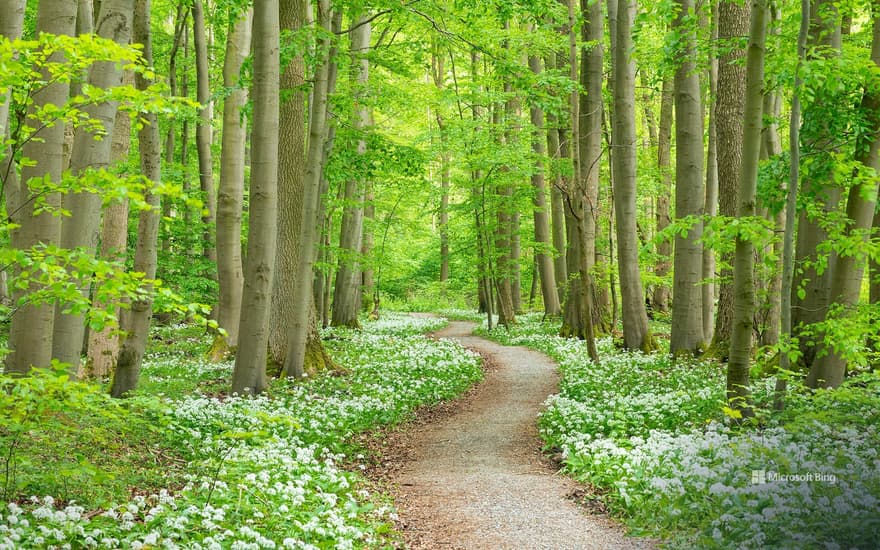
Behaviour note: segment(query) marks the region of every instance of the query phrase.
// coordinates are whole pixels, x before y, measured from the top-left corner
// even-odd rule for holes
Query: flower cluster
[[[511,344],[527,345],[546,352],[558,362],[563,376],[559,394],[549,398],[539,424],[548,447],[561,449],[567,468],[574,476],[601,489],[610,508],[627,519],[633,530],[669,539],[673,546],[715,548],[874,548],[880,528],[880,377],[867,374],[842,389],[810,395],[795,386],[785,413],[765,413],[760,427],[730,425],[724,418],[724,371],[717,363],[692,361],[672,362],[667,356],[620,352],[607,338],[598,342],[601,362],[591,363],[584,343],[554,336],[555,327],[527,317],[509,331],[493,331],[492,336]],[[758,402],[772,399],[772,380],[757,380],[752,390]]]
[[[71,502],[61,506],[50,497],[34,498],[26,503],[0,505],[0,548],[177,548],[198,549],[296,548],[300,549],[385,547],[394,536],[390,526],[395,514],[380,495],[370,493],[356,474],[341,469],[340,462],[359,450],[351,436],[380,425],[402,421],[417,406],[454,397],[480,378],[479,357],[449,341],[432,341],[417,333],[441,327],[443,320],[394,316],[378,323],[367,323],[363,332],[334,329],[327,345],[334,359],[351,371],[347,376],[322,376],[305,383],[278,382],[267,395],[252,398],[234,397],[225,399],[196,395],[168,403],[167,428],[190,459],[186,486],[148,496],[138,496],[102,511],[87,511]],[[231,363],[214,366],[180,361],[178,369],[194,368],[207,376],[230,375]],[[170,375],[170,357],[163,357],[144,371]]]

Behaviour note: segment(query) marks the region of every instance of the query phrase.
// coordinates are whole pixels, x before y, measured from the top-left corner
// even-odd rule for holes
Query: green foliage
[[[54,365],[52,369],[37,369],[28,377],[0,376],[0,469],[3,481],[2,501],[15,501],[31,495],[52,495],[63,501],[75,501],[90,507],[101,507],[132,490],[147,491],[173,485],[180,474],[182,463],[163,436],[164,408],[157,401],[143,398],[123,402],[111,399],[98,386],[71,381],[61,365]]]
[[[880,350],[875,335],[880,334],[880,304],[870,304],[862,303],[852,307],[845,307],[840,304],[831,304],[825,320],[803,327],[799,332],[799,336],[807,345],[814,346],[821,344],[820,356],[832,351],[846,361],[849,372],[862,372],[870,369],[872,365],[880,364]]]
[[[143,91],[126,85],[103,89],[90,86],[84,80],[90,68],[99,63],[114,63],[122,70],[131,71],[149,80],[156,78],[154,72],[143,64],[139,46],[122,46],[111,40],[88,34],[76,37],[41,34],[33,40],[0,40],[0,93],[10,97],[10,122],[0,147],[3,160],[15,160],[19,166],[32,166],[34,161],[22,155],[25,143],[40,143],[39,129],[48,126],[63,125],[92,134],[95,140],[106,139],[103,122],[90,116],[87,108],[107,102],[117,102],[120,111],[132,117],[136,129],[146,122],[139,115],[150,112],[167,117],[193,112],[196,104],[184,98],[167,98],[163,84],[156,84]],[[114,169],[87,169],[76,175],[66,171],[60,181],[52,181],[47,175],[22,182],[21,201],[0,228],[0,263],[9,275],[8,284],[20,297],[15,307],[31,304],[62,304],[62,312],[84,314],[90,327],[97,330],[117,325],[116,307],[128,307],[131,301],[156,293],[161,286],[159,281],[145,279],[144,274],[126,270],[123,263],[96,257],[88,250],[70,250],[51,245],[39,245],[26,250],[11,248],[9,234],[17,228],[21,216],[44,214],[65,218],[71,213],[49,198],[74,193],[100,194],[105,205],[125,200],[134,212],[149,210],[148,195],[176,196],[180,189],[168,184],[155,185],[140,174]],[[56,82],[80,84],[80,92],[72,96],[62,105],[47,104],[37,108],[33,99],[44,88]],[[157,292],[165,299],[160,301],[173,310],[188,309],[183,300],[165,288]],[[11,172],[0,175],[3,190],[10,182]],[[95,288],[94,296],[83,295],[82,288]],[[9,309],[2,305],[0,312],[8,316]]]

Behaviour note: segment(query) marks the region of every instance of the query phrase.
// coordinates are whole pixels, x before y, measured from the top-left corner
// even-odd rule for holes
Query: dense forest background
[[[880,215],[877,210],[880,159],[880,4],[873,0],[476,1],[462,0],[254,0],[0,0],[0,180],[4,221],[0,229],[0,323],[9,396],[51,371],[62,389],[77,379],[114,396],[136,398],[147,348],[200,326],[212,340],[206,357],[235,364],[218,393],[256,396],[281,385],[348,371],[334,356],[336,330],[360,329],[393,311],[475,310],[502,341],[541,318],[545,332],[583,342],[588,370],[617,362],[620,350],[659,354],[681,368],[699,357],[722,393],[712,408],[734,429],[761,428],[789,405],[822,408],[829,394],[875,400],[880,318]],[[10,442],[25,436],[24,419],[44,414],[17,401],[9,397]]]
[[[376,315],[383,301],[415,308],[438,303],[476,303],[504,326],[515,322],[516,314],[535,307],[561,319],[561,333],[586,339],[622,327],[624,347],[649,351],[658,345],[648,327],[648,315],[671,317],[670,352],[712,355],[730,363],[730,396],[748,386],[748,366],[756,348],[808,374],[809,385],[839,386],[848,367],[864,367],[872,355],[878,287],[867,264],[875,260],[876,146],[874,14],[869,3],[623,3],[444,3],[418,1],[377,5],[290,2],[268,8],[265,32],[259,5],[10,2],[5,22],[4,187],[7,214],[5,288],[9,325],[7,372],[20,372],[57,360],[101,377],[115,368],[114,395],[133,389],[151,317],[205,319],[218,332],[217,357],[228,347],[239,351],[235,390],[260,391],[265,385],[264,367],[293,376],[323,367],[317,325],[357,326],[359,310]]]

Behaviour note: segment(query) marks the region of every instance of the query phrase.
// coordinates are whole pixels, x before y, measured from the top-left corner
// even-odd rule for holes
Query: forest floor
[[[653,548],[652,541],[625,537],[623,529],[598,510],[589,511],[574,502],[584,489],[556,471],[555,465],[543,454],[535,420],[546,397],[556,391],[558,380],[556,366],[547,356],[523,347],[504,346],[470,334],[476,325],[470,322],[452,322],[433,336],[450,339],[480,353],[487,364],[485,380],[461,399],[394,436],[386,448],[382,466],[398,509],[399,523],[409,548],[473,549],[478,548],[573,548]]]

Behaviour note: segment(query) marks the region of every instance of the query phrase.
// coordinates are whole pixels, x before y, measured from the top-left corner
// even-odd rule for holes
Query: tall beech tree
[[[878,194],[878,179],[876,175],[880,168],[880,94],[875,83],[871,83],[866,87],[860,108],[864,115],[865,127],[857,137],[856,156],[858,172],[855,176],[855,182],[849,190],[846,204],[843,234],[844,238],[851,239],[863,245],[839,254],[831,275],[830,299],[832,304],[841,310],[834,313],[843,317],[852,314],[859,300],[866,261],[864,246],[870,236]],[[841,343],[828,341],[827,337],[822,339],[806,380],[810,387],[838,387],[843,381],[847,366],[847,360],[837,347]],[[871,59],[874,65],[880,67],[880,2],[874,0],[871,4],[873,19]]]
[[[722,48],[719,58],[718,73],[718,88],[715,106],[719,196],[718,211],[720,215],[731,218],[736,216],[736,203],[737,191],[740,180],[745,96],[745,50],[740,44],[741,37],[748,35],[750,15],[750,3],[737,0],[720,0],[718,6],[718,31],[719,43]],[[732,271],[726,267],[720,272],[719,294],[712,345],[713,354],[723,360],[728,358],[733,306]],[[729,254],[721,257],[722,265],[732,265],[732,258]]]
[[[203,198],[202,219],[203,229],[202,244],[204,257],[212,262],[217,262],[214,235],[217,201],[213,172],[213,159],[211,147],[213,139],[213,105],[210,87],[208,44],[204,7],[201,0],[193,0],[192,9],[193,35],[196,63],[197,100],[201,106],[196,131],[196,141],[200,188]]]
[[[329,150],[328,103],[330,91],[335,84],[336,65],[332,61],[334,54],[328,30],[337,29],[341,23],[341,14],[332,12],[330,0],[319,0],[314,6],[316,12],[316,22],[326,31],[318,43],[319,63],[316,68],[311,96],[305,171],[302,200],[302,222],[299,234],[299,244],[302,256],[297,264],[293,283],[295,308],[289,326],[287,351],[282,371],[285,376],[300,378],[307,372],[327,365],[326,356],[317,333],[317,314],[313,306],[312,283],[318,233],[319,206],[324,164]]]
[[[84,108],[88,116],[101,122],[102,131],[99,135],[85,127],[78,128],[75,132],[69,169],[74,175],[85,176],[88,171],[104,169],[110,164],[112,140],[118,106],[117,102],[107,101]],[[64,198],[64,206],[71,214],[62,221],[60,246],[70,249],[83,247],[92,255],[96,254],[101,217],[101,196],[97,193],[71,193]],[[70,364],[74,372],[79,370],[85,327],[84,315],[66,313],[64,303],[56,309],[52,339],[52,357],[62,362]],[[134,0],[103,0],[94,30],[98,36],[111,39],[122,45],[127,45],[131,37]],[[88,85],[107,90],[122,85],[122,69],[116,63],[102,62],[91,66],[88,77]],[[88,280],[82,280],[80,286],[82,294],[89,294]]]
[[[278,165],[279,169],[277,245],[269,324],[268,357],[268,369],[273,374],[280,373],[288,353],[289,333],[298,308],[309,307],[308,301],[302,305],[296,302],[295,289],[298,262],[303,259],[303,251],[300,243],[304,224],[310,222],[304,218],[306,123],[305,109],[306,101],[304,87],[306,76],[305,60],[301,55],[294,55],[289,59],[280,76],[282,91],[280,112]],[[306,3],[298,0],[280,0],[280,23],[282,32],[299,32],[305,23],[306,13]]]
[[[219,299],[217,310],[218,325],[226,331],[225,345],[235,347],[238,341],[238,325],[241,309],[243,274],[241,247],[242,211],[245,174],[246,120],[243,111],[247,101],[247,90],[240,85],[241,69],[250,47],[252,18],[252,10],[246,10],[230,23],[223,68],[223,81],[228,93],[224,101],[221,152],[220,178],[218,191],[216,232]]]
[[[34,247],[58,245],[60,237],[60,218],[49,211],[37,211],[35,202],[40,191],[34,189],[34,183],[44,181],[60,183],[63,167],[64,124],[40,127],[35,134],[36,139],[29,140],[22,148],[22,156],[31,161],[21,167],[19,189],[6,191],[16,198],[8,211],[18,228],[13,231],[12,239],[16,247],[26,250]],[[14,294],[14,299],[26,301],[13,311],[8,344],[10,351],[6,358],[5,372],[26,373],[32,368],[49,366],[52,358],[52,339],[55,307],[52,303],[27,303],[27,294],[40,290],[32,285]],[[43,0],[37,6],[36,31],[60,35],[73,36],[75,29],[77,10],[76,3],[63,0]],[[70,86],[69,81],[60,79],[49,83],[36,95],[30,112],[34,113],[48,105],[62,106],[68,99]],[[53,209],[60,207],[60,194],[50,193],[45,196],[47,206]],[[63,62],[60,53],[54,53],[52,61]],[[10,186],[11,180],[4,184]]]
[[[100,257],[106,259],[112,259],[121,263],[125,261],[127,253],[129,206],[128,201],[120,201],[106,207],[102,221],[100,240],[101,244]],[[111,325],[101,330],[89,330],[87,350],[88,357],[86,363],[81,371],[81,375],[99,378],[109,375],[116,365],[121,341],[120,337]],[[111,165],[120,165],[127,161],[131,144],[131,119],[128,113],[118,110],[115,119],[111,148]],[[126,71],[123,76],[123,83],[127,85],[134,84],[134,74],[130,71]],[[117,315],[121,315],[121,308],[116,308]],[[93,307],[99,306],[93,302]]]
[[[792,291],[792,323],[796,336],[801,334],[800,326],[804,327],[824,320],[830,301],[831,278],[837,257],[834,251],[821,250],[821,245],[829,239],[828,227],[823,223],[830,213],[837,211],[843,189],[834,182],[835,155],[839,152],[842,138],[849,130],[846,126],[848,117],[839,112],[842,90],[826,86],[813,86],[813,101],[804,103],[801,131],[801,146],[814,160],[802,166],[800,195],[803,203],[798,213],[795,261],[796,265]],[[840,13],[832,0],[814,0],[811,4],[807,46],[808,56],[807,65],[814,60],[820,63],[839,57],[842,46]],[[808,368],[815,361],[817,350],[814,338],[798,338],[803,365]]]
[[[708,110],[707,149],[706,157],[704,215],[711,219],[717,215],[718,205],[717,115],[715,108],[715,101],[718,91],[718,61],[713,47],[709,52],[708,69],[708,99],[703,106]],[[704,246],[702,253],[702,264],[701,275],[702,279],[701,294],[703,337],[705,343],[711,342],[714,334],[714,320],[716,284],[715,280],[716,264],[715,251],[709,246]],[[711,35],[713,43],[717,43],[718,35],[718,13],[717,4],[712,8]],[[711,237],[711,233],[707,230],[705,237]]]
[[[505,326],[515,323],[515,310],[512,293],[512,276],[513,262],[511,251],[512,216],[514,208],[514,183],[507,177],[503,177],[496,187],[496,216],[494,242],[495,272],[492,276],[499,324]],[[503,126],[503,130],[498,137],[501,146],[513,147],[521,130],[520,117],[521,106],[519,97],[514,91],[510,77],[506,77],[503,86],[503,90],[506,97],[503,106],[496,104],[493,111],[493,126]],[[504,46],[507,54],[510,55],[510,40],[505,40]],[[504,30],[509,34],[510,28],[509,21],[504,21]],[[503,166],[501,170],[504,174],[509,173],[510,166]]]
[[[673,262],[673,300],[670,351],[673,355],[685,353],[698,354],[704,346],[702,315],[702,248],[700,241],[702,234],[702,216],[704,204],[703,167],[703,120],[699,76],[695,68],[696,52],[696,28],[694,24],[694,3],[690,0],[678,0],[678,9],[673,28],[680,38],[676,58],[676,70],[674,80],[674,89],[676,156],[675,212],[678,219],[688,218],[693,220],[686,232],[677,233],[675,238]],[[618,224],[622,223],[618,215]]]
[[[551,254],[552,244],[550,232],[550,212],[547,202],[547,193],[544,174],[543,161],[545,154],[545,141],[541,133],[537,131],[532,132],[531,143],[536,162],[531,179],[534,193],[533,200],[533,206],[534,236],[537,247],[535,253],[538,263],[545,316],[558,316],[561,312],[559,298],[556,288],[556,277],[554,273],[553,258]],[[544,128],[544,117],[543,110],[534,100],[530,105],[530,118],[532,126],[536,129]],[[534,75],[540,75],[543,68],[540,56],[532,55],[528,59],[529,68]]]
[[[595,262],[595,248],[598,208],[598,189],[602,150],[602,136],[603,30],[602,5],[598,1],[588,5],[581,1],[580,9],[588,16],[582,28],[582,38],[591,46],[581,48],[580,81],[585,93],[572,92],[570,100],[573,141],[575,145],[574,174],[571,191],[566,194],[567,233],[569,238],[568,257],[571,271],[562,334],[586,339],[591,356],[596,360],[598,356],[595,349],[594,334],[593,277],[592,272]],[[578,78],[577,64],[570,66],[570,74],[573,81]],[[577,49],[570,49],[570,61],[575,62]],[[572,3],[569,14],[573,22],[574,7]]]
[[[662,81],[660,115],[658,130],[657,165],[660,176],[660,188],[656,201],[655,220],[657,233],[663,232],[671,223],[670,200],[672,192],[671,148],[674,112],[674,101],[673,78],[666,77]],[[658,259],[655,265],[655,274],[659,277],[666,277],[669,273],[671,266],[670,258],[672,254],[672,239],[662,239],[657,246]],[[661,312],[669,311],[671,294],[669,285],[659,284],[654,287],[652,305],[657,310]]]
[[[364,196],[366,183],[363,179],[363,169],[361,174],[356,173],[348,177],[345,185],[343,215],[340,230],[340,243],[339,264],[336,273],[331,323],[336,326],[359,327],[358,315],[359,309],[358,305],[361,283],[359,260],[363,240]],[[354,91],[355,109],[352,124],[354,131],[362,133],[368,131],[370,119],[369,110],[366,101],[368,95],[369,61],[368,55],[370,47],[371,25],[368,19],[369,14],[363,14],[357,20],[351,32],[352,71],[351,78]],[[367,142],[364,135],[359,135],[357,143],[356,155],[363,156],[367,151]]]
[[[254,58],[252,95],[254,104],[251,144],[252,150],[247,253],[241,315],[239,325],[240,336],[232,379],[232,391],[241,394],[261,393],[267,386],[266,364],[270,299],[275,267],[277,209],[279,102],[280,75],[279,63],[279,0],[254,0],[253,45]]]
[[[737,199],[737,214],[739,223],[746,223],[756,215],[757,187],[763,117],[764,53],[766,38],[768,8],[766,0],[752,0],[751,5],[749,38],[746,66],[746,90],[741,179]],[[732,408],[740,411],[741,415],[748,416],[752,414],[749,402],[749,372],[753,335],[753,325],[756,306],[754,277],[755,247],[748,233],[740,230],[736,236],[734,263],[734,311],[729,358],[727,370],[727,399]]]
[[[125,336],[120,348],[110,392],[113,397],[122,397],[137,387],[149,336],[153,310],[152,288],[147,288],[145,292],[132,302],[130,313],[124,316],[120,327]],[[146,280],[150,281],[155,279],[157,271],[159,221],[161,209],[160,196],[154,188],[147,192],[145,199],[149,208],[142,210],[139,215],[133,266],[135,271],[143,273]],[[161,183],[161,142],[158,117],[154,112],[140,114],[145,121],[138,133],[139,155],[141,173],[157,188]],[[153,62],[152,37],[150,27],[150,0],[136,0],[134,8],[133,41],[143,45],[143,59],[149,67]],[[137,74],[136,85],[139,90],[146,91],[152,82],[142,74]]]
[[[614,152],[612,156],[613,165],[614,203],[617,227],[618,272],[620,281],[622,318],[624,331],[624,344],[627,349],[649,351],[656,345],[649,329],[639,266],[638,251],[639,246],[636,223],[637,209],[636,181],[637,171],[635,108],[635,65],[632,55],[632,29],[636,5],[630,0],[618,0],[616,18],[616,43],[612,43],[613,57],[612,69],[614,81],[613,89],[614,105],[612,127]]]
[[[450,154],[448,147],[448,140],[443,113],[441,109],[437,109],[435,116],[437,124],[440,144],[440,195],[439,222],[440,244],[440,270],[439,280],[442,286],[449,280],[449,197],[451,177]],[[431,66],[434,85],[442,95],[445,86],[446,78],[445,56],[435,41],[432,45],[431,55],[432,62]]]

